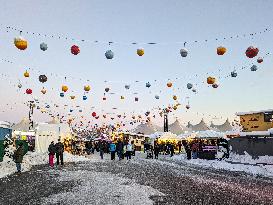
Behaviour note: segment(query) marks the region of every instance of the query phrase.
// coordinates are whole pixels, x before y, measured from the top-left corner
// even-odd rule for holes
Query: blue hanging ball
[[[154,97],[157,99],[161,98],[157,95]]]
[[[113,59],[114,55],[114,52],[110,50],[107,50],[105,53],[105,57],[108,59]]]
[[[64,93],[60,93],[60,97],[64,97]]]
[[[190,83],[188,83],[187,86],[188,89],[192,89],[193,85]]]
[[[40,48],[42,51],[46,51],[48,48],[47,44],[43,42],[43,43],[40,44]]]
[[[147,89],[148,88],[152,87],[151,86],[151,85],[148,81],[146,84]]]
[[[250,68],[252,72],[253,71],[257,71],[258,69],[259,68],[255,65],[254,65]]]
[[[46,108],[50,108],[49,104],[48,106],[47,104]]]
[[[83,96],[83,100],[87,100],[87,96]]]
[[[71,110],[70,108],[70,112],[73,112],[72,108]]]

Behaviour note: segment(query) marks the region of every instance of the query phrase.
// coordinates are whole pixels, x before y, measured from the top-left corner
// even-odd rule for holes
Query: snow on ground
[[[254,160],[249,154],[245,153],[245,155],[238,155],[231,153],[230,158],[226,160],[219,161],[217,160],[213,160],[195,159],[187,160],[185,154],[177,155],[172,158],[172,160],[177,161],[182,161],[191,164],[197,165],[203,167],[219,169],[233,171],[242,171],[255,176],[259,175],[273,178],[273,165],[258,165],[255,163],[273,163],[273,157],[271,156],[262,156],[258,159]],[[242,163],[249,163],[247,164],[240,164]]]
[[[70,192],[68,192],[52,195],[48,197],[43,199],[45,205],[48,204],[111,204],[132,204],[137,205],[148,204],[153,204],[153,201],[148,197],[156,195],[159,196],[163,196],[164,194],[150,187],[137,184],[133,180],[120,177],[109,173],[89,171],[84,170],[74,171],[66,171],[52,170],[53,174],[57,172],[60,177],[58,177],[58,180],[63,181],[69,181],[74,180],[79,182],[79,186],[75,188]]]
[[[34,152],[29,152],[24,156],[22,166],[22,172],[25,172],[30,170],[32,166],[44,164],[47,164],[49,159],[48,158],[48,153],[42,154]],[[5,156],[2,163],[1,161],[0,164],[0,178],[10,175],[16,172],[16,166],[14,161],[10,158]],[[65,152],[64,155],[64,162],[76,162],[88,160],[88,159],[82,156],[76,156]]]

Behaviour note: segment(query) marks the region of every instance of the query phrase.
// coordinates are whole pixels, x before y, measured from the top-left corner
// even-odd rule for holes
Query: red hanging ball
[[[93,112],[92,115],[92,117],[96,117],[96,112]]]
[[[77,45],[73,45],[71,48],[71,53],[74,55],[78,55],[80,53],[80,49]]]
[[[257,57],[257,55],[259,51],[259,49],[257,47],[251,46],[249,47],[248,47],[245,53],[248,58],[254,58],[256,55]]]
[[[32,89],[26,89],[26,94],[30,95],[31,93],[32,95]]]

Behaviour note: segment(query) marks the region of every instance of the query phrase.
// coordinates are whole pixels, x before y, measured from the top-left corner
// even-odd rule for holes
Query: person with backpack
[[[123,146],[124,146],[122,141],[119,139],[118,140],[116,147],[117,153],[120,161],[121,159],[122,161],[123,151]]]
[[[58,143],[56,143],[55,148],[56,156],[57,160],[57,164],[58,166],[60,161],[61,161],[61,165],[64,165],[63,158],[64,146],[60,139],[58,139]]]
[[[52,167],[54,167],[54,158],[56,150],[55,152],[55,146],[53,141],[52,141],[48,148],[49,156],[49,163],[50,167],[54,168]]]
[[[21,142],[19,142],[17,150],[15,152],[13,157],[16,164],[17,172],[19,175],[21,172],[21,162],[22,164],[24,153],[25,155],[24,150],[23,143]]]

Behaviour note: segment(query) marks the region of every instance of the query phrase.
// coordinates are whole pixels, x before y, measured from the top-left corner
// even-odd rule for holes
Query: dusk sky
[[[177,95],[182,106],[170,117],[171,123],[176,116],[184,123],[191,121],[195,124],[203,118],[208,122],[223,123],[227,117],[233,120],[235,112],[268,109],[273,108],[273,54],[268,55],[262,64],[256,64],[257,57],[263,57],[267,53],[272,53],[273,47],[272,39],[273,35],[273,4],[271,0],[228,1],[202,0],[183,1],[179,0],[141,0],[137,1],[125,0],[108,1],[104,0],[60,1],[49,0],[43,1],[14,1],[2,1],[0,9],[0,59],[4,59],[14,62],[10,63],[0,60],[0,94],[1,98],[0,107],[0,120],[18,122],[24,117],[28,117],[28,108],[23,103],[35,96],[42,102],[46,102],[53,107],[54,103],[60,105],[57,110],[64,114],[73,109],[72,114],[78,116],[83,115],[91,118],[91,112],[95,110],[98,114],[107,113],[143,113],[157,106],[163,107],[174,103],[172,96]],[[23,30],[22,36],[28,40],[28,48],[24,51],[18,50],[13,43],[13,38],[20,36],[19,32],[11,30],[7,33],[6,26],[14,27]],[[250,59],[246,57],[245,50],[251,45],[259,47],[260,52],[256,58]],[[219,88],[214,89],[203,83],[210,74],[218,79]],[[54,35],[86,40],[85,42],[38,36],[37,33]],[[85,84],[90,84],[91,88],[87,101],[82,101],[83,88]],[[35,111],[35,121],[46,121],[51,120],[48,116]],[[74,44],[78,45],[82,51],[76,57],[70,53],[70,47]],[[59,96],[60,90],[63,84],[69,85],[69,90],[64,99]],[[215,49],[219,46],[227,47],[227,53],[223,56],[218,56]],[[183,42],[187,42],[186,49],[190,52],[186,58],[181,57],[179,51],[184,47]],[[115,55],[112,60],[106,60],[104,53],[111,48]],[[115,95],[106,95],[107,101],[102,101],[105,87],[109,87]],[[238,72],[238,77],[221,79],[236,68]],[[38,81],[39,74],[46,74],[49,81],[43,84]],[[196,94],[186,88],[188,82],[193,83],[197,90]],[[140,57],[135,53],[137,48],[145,48],[145,55]],[[41,42],[47,43],[49,49],[44,52],[39,48]],[[33,97],[24,94],[25,88],[33,88]],[[30,79],[24,79],[23,74],[30,67]],[[159,43],[154,45],[141,44],[132,46],[132,42],[144,43],[151,42]],[[250,72],[252,62],[260,68],[255,72]],[[166,85],[169,78],[173,83],[173,88],[169,89]],[[186,97],[189,97],[190,109],[186,111],[185,106],[187,102]],[[46,95],[42,95],[40,91],[44,86],[48,91]],[[84,113],[77,113],[76,108],[78,104]],[[69,100],[69,95],[75,95],[77,99],[73,101]],[[243,34],[257,33],[257,35],[243,37]],[[152,84],[150,89],[145,87],[146,81]],[[125,84],[130,84],[131,90],[124,89]],[[20,81],[23,86],[20,91],[17,86]],[[124,95],[126,100],[120,101],[120,95]],[[134,102],[134,97],[139,97],[139,102]],[[248,66],[245,70],[239,70],[242,66]],[[159,117],[154,123],[161,124]],[[239,34],[239,38],[228,38]],[[160,99],[156,100],[154,95],[159,95]],[[109,46],[106,42],[115,42]],[[267,28],[270,32],[262,32]],[[99,43],[92,43],[97,39]],[[112,110],[116,106],[118,110]]]

